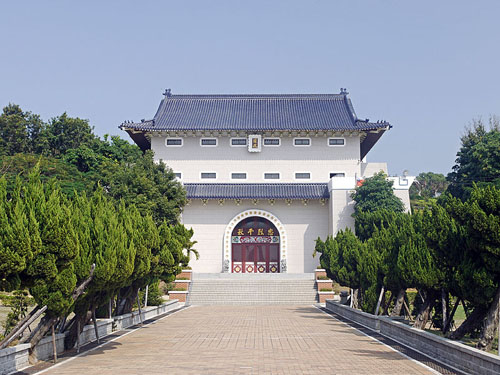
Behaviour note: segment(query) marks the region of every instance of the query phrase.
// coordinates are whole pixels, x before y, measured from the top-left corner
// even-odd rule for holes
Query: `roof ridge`
[[[330,94],[327,93],[323,94],[177,94],[168,96],[163,100],[182,99],[254,99],[287,98],[291,99],[318,98],[324,98],[341,99],[345,96],[342,94]]]
[[[250,183],[216,183],[196,182],[185,182],[187,183],[183,183],[183,185],[209,185],[211,186],[220,185],[263,185],[267,186],[274,185],[309,185],[307,186],[314,185],[326,185],[329,183],[325,182],[303,183],[296,183],[292,182],[288,183],[267,183],[263,182],[255,183],[248,182]]]

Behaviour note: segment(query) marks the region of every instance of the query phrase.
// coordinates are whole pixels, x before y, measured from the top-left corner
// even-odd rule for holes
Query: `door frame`
[[[223,272],[228,273],[232,273],[232,243],[231,238],[233,230],[241,221],[251,216],[261,217],[268,220],[275,225],[279,233],[280,238],[279,249],[280,258],[279,265],[279,273],[287,273],[287,254],[288,250],[287,243],[287,234],[284,226],[280,220],[273,214],[267,211],[259,209],[249,209],[251,210],[246,210],[234,216],[227,226],[224,233],[223,260]]]

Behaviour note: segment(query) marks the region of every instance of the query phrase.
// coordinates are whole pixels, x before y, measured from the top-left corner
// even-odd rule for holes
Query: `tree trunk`
[[[51,330],[52,341],[53,353],[53,359],[54,363],[57,363],[57,348],[56,343],[55,332],[54,325],[52,325]]]
[[[391,291],[389,297],[386,301],[386,302],[383,313],[382,315],[388,316],[388,311],[393,300],[394,296],[394,295]]]
[[[451,325],[453,321],[454,316],[460,302],[460,298],[457,298],[457,299],[447,320],[447,324],[444,328],[444,329],[443,333],[446,334],[450,329]]]
[[[24,318],[17,324],[14,328],[0,343],[0,350],[8,346],[10,342],[11,342],[17,337],[21,336],[26,328],[28,328],[30,324],[40,316],[47,308],[47,306],[43,306],[41,309],[37,306]]]
[[[447,337],[451,339],[458,340],[462,338],[467,334],[472,332],[480,327],[487,313],[487,309],[483,307],[476,307],[463,323],[455,331],[448,334]]]
[[[30,352],[30,361],[35,359],[33,349],[48,331],[50,330],[52,326],[58,322],[59,317],[48,317],[46,314],[42,319],[37,327],[31,334],[28,340],[31,345]],[[83,281],[74,290],[71,296],[74,302],[83,294],[86,288],[93,278],[95,268],[95,264],[92,264],[89,274],[88,278]]]
[[[401,310],[403,306],[403,303],[405,295],[406,289],[400,289],[398,293],[395,305],[392,311],[391,312],[390,316],[398,316],[401,314]]]
[[[383,284],[381,288],[381,289],[377,303],[374,315],[378,315],[379,310],[381,305],[385,290]]]
[[[424,301],[421,305],[413,326],[415,328],[424,329],[429,319],[431,310],[434,306],[436,300],[435,291],[427,291],[425,294]]]
[[[117,310],[116,315],[121,315],[126,314],[132,312],[133,305],[136,301],[138,293],[139,288],[132,285],[127,288],[126,289],[125,293],[123,293],[123,291],[120,293],[121,297],[120,301],[117,305]]]
[[[37,359],[34,350],[35,347],[39,342],[58,321],[60,319],[57,317],[50,317],[46,315],[42,319],[36,329],[32,332],[27,341],[29,342],[31,347],[29,351],[30,352],[29,357],[29,361],[33,364],[37,362]]]
[[[354,289],[352,293],[352,308],[358,309],[360,304],[360,289],[358,288],[359,289]]]
[[[494,298],[488,310],[486,315],[486,319],[484,320],[482,332],[479,340],[476,347],[482,350],[489,351],[492,349],[492,345],[497,333],[497,329],[499,320],[498,312],[499,308],[500,290],[500,286],[499,286],[496,293]]]
[[[84,314],[75,314],[75,317],[73,318],[74,322],[70,327],[71,327],[67,334],[65,338],[65,349],[68,350],[72,349],[75,345],[77,341],[78,335],[82,332],[84,327],[90,320],[92,316],[91,312],[89,310]]]
[[[96,319],[95,306],[93,306],[92,309],[92,318],[95,334],[96,340],[98,345],[100,344],[100,340],[98,332],[97,322]]]
[[[443,289],[445,288],[441,288],[441,296],[442,316],[442,332],[445,333],[446,328],[448,325],[448,301],[447,292]]]

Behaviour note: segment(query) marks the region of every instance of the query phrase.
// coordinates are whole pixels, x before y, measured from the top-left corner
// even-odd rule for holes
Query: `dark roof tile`
[[[380,123],[371,123],[358,120],[348,97],[343,94],[298,94],[296,95],[171,95],[162,100],[156,114],[152,120],[145,121],[138,123],[123,123],[120,128],[144,131],[197,131],[212,130],[217,131],[226,130],[263,131],[312,130],[361,131],[385,128],[390,125],[386,122]]]
[[[325,183],[253,183],[242,184],[220,183],[184,183],[186,190],[188,199],[329,199],[328,185]]]

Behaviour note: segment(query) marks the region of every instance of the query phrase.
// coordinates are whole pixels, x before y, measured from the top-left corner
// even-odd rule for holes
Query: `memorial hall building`
[[[182,214],[182,223],[193,230],[200,257],[189,262],[194,273],[311,273],[320,262],[312,256],[316,239],[336,234],[339,229],[354,228],[352,192],[362,180],[382,170],[387,173],[386,163],[366,163],[367,155],[383,134],[392,128],[389,122],[359,119],[346,92],[343,88],[339,94],[286,95],[174,95],[167,89],[154,118],[136,123],[126,122],[120,125],[143,150],[152,149],[156,160],[162,160],[172,169],[187,191],[188,203]],[[409,190],[413,177],[392,177],[395,192],[409,210]]]

